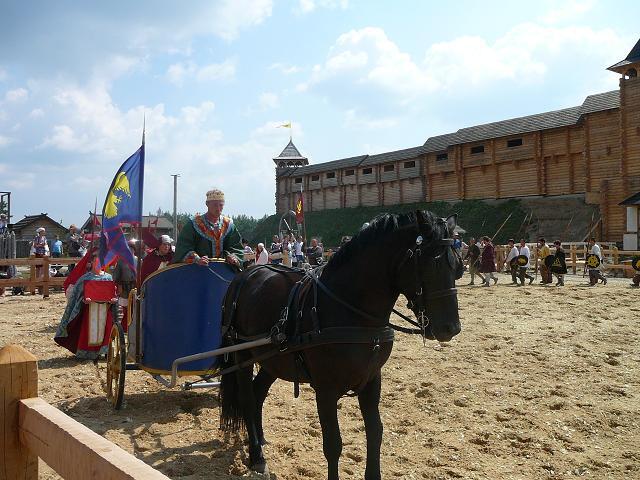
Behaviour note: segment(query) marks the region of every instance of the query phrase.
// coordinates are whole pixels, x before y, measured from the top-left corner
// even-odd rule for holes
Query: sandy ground
[[[461,286],[459,296],[463,332],[450,343],[441,345],[398,333],[391,359],[383,370],[382,414],[385,430],[382,451],[383,477],[417,479],[561,479],[577,477],[619,479],[640,478],[640,346],[637,325],[640,310],[639,291],[628,287],[629,280],[611,280],[607,286],[585,287],[581,277],[569,278],[565,288],[534,286],[519,289],[508,285],[509,278],[502,274],[498,286],[489,288]],[[235,478],[239,476],[262,478],[246,471],[246,452],[241,438],[224,438],[218,429],[217,394],[211,391],[185,392],[162,388],[146,372],[127,373],[125,409],[114,413],[103,396],[104,362],[97,369],[91,362],[81,363],[51,340],[65,304],[62,294],[54,294],[48,301],[38,297],[0,297],[0,344],[19,343],[40,358],[40,395],[61,410],[174,479]],[[303,387],[300,399],[293,399],[292,384],[277,382],[266,402],[265,431],[270,444],[265,448],[272,479],[324,478],[326,470],[312,389]],[[344,445],[340,470],[343,478],[363,478],[366,451],[363,425],[355,399],[347,398],[340,403],[340,419]],[[40,478],[59,478],[44,463]]]

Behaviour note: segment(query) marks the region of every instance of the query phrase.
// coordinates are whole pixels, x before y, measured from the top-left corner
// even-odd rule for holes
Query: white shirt
[[[517,247],[514,245],[508,255],[505,261],[508,265],[510,262],[510,261],[517,257],[519,254]]]
[[[590,251],[591,254],[593,254],[597,255],[600,260],[602,260],[601,248],[598,244],[594,244]]]
[[[527,267],[527,269],[530,265],[529,258],[530,260],[530,251],[529,247],[525,245],[526,246],[521,247],[520,250],[520,255],[524,255],[526,256],[528,260],[526,265],[520,267]]]
[[[295,242],[295,254],[296,256],[300,256],[303,255],[302,250],[304,242]]]
[[[257,255],[255,263],[259,265],[263,265],[268,263],[268,254],[265,248]]]

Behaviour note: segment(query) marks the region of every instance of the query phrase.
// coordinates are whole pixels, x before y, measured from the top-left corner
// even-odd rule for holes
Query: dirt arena
[[[390,361],[384,367],[381,411],[385,429],[382,450],[383,478],[418,479],[565,479],[577,477],[616,479],[640,478],[640,343],[638,335],[639,291],[629,287],[629,280],[611,280],[608,285],[589,289],[581,277],[569,278],[565,288],[534,286],[522,288],[511,287],[507,275],[501,275],[498,286],[489,288],[463,286],[458,290],[463,332],[448,344],[427,343],[424,347],[420,338],[398,334]],[[223,438],[218,429],[217,394],[212,391],[186,392],[166,390],[144,372],[127,372],[124,410],[113,412],[103,394],[104,363],[80,362],[51,340],[64,307],[64,296],[55,293],[48,301],[38,297],[0,297],[0,345],[17,342],[39,357],[40,395],[61,410],[174,479],[262,478],[246,469],[246,451],[240,438]],[[294,399],[292,384],[275,383],[265,408],[266,456],[273,479],[325,478],[320,429],[311,388],[303,387],[300,399]],[[344,445],[340,469],[342,478],[364,478],[365,434],[356,399],[341,400],[340,419]],[[41,465],[41,479],[59,478],[45,464]]]

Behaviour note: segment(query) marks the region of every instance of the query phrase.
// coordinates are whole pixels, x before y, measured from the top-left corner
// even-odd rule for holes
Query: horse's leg
[[[338,471],[339,458],[342,451],[342,443],[338,421],[337,412],[337,403],[339,396],[334,392],[330,392],[316,391],[316,403],[322,430],[323,442],[323,451],[328,464],[328,480],[336,480],[339,478]]]
[[[381,479],[380,464],[380,453],[383,431],[383,426],[380,418],[379,409],[379,405],[381,389],[381,375],[379,371],[377,376],[371,380],[360,393],[358,397],[360,409],[364,420],[367,444],[367,455],[365,475],[365,480],[376,480]]]
[[[276,378],[268,373],[261,367],[253,382],[253,390],[256,401],[256,425],[259,441],[261,445],[265,445],[266,443],[263,430],[262,419],[263,404],[265,400],[271,385],[275,382]]]
[[[246,427],[249,445],[250,468],[257,472],[263,473],[267,471],[266,462],[264,458],[257,429],[256,420],[256,400],[252,386],[253,368],[245,368],[237,372],[238,390],[238,394]]]

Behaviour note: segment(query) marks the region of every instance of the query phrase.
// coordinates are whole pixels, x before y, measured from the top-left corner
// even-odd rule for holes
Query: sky
[[[140,146],[143,122],[146,117],[145,213],[173,209],[173,174],[179,174],[178,211],[193,213],[204,211],[205,192],[217,186],[226,192],[226,214],[259,216],[275,213],[275,170],[273,160],[287,144],[290,133],[298,149],[313,163],[419,146],[432,136],[483,123],[579,105],[587,95],[617,89],[619,76],[605,69],[625,57],[639,38],[640,3],[633,1],[542,1],[530,2],[322,0],[124,1],[32,1],[0,0],[0,191],[11,191],[13,223],[28,214],[45,212],[65,225],[84,221],[97,200],[99,212],[112,179],[120,164]],[[291,120],[293,129],[276,128]]]

